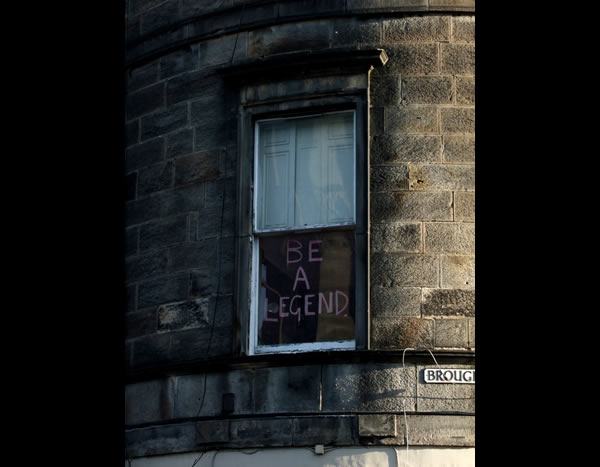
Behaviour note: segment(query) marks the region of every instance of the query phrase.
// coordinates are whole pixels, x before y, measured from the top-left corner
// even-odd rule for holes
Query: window
[[[346,110],[316,115],[274,119],[260,119],[255,122],[254,149],[253,227],[250,344],[250,353],[356,349],[356,254],[357,200],[356,110]]]

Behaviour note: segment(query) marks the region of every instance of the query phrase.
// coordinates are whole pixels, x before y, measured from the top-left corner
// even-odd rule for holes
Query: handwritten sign
[[[354,339],[354,237],[351,231],[319,232],[272,237],[265,237],[260,240],[260,284],[259,309],[260,323],[259,344],[268,345]]]

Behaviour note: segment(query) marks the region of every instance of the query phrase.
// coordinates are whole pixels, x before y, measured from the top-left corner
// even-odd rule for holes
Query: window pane
[[[289,189],[293,173],[293,125],[284,120],[283,122],[269,123],[261,127],[259,170],[257,182],[261,188],[258,201],[259,223],[264,228],[279,228],[289,226],[289,204],[292,200]]]
[[[355,175],[354,144],[354,119],[352,111],[315,117],[300,118],[259,123],[259,141],[257,195],[257,230],[318,226],[354,222],[354,179]]]
[[[354,318],[355,314],[354,253],[354,233],[350,231],[320,232],[260,238],[260,279],[258,307],[258,345],[270,345],[347,340],[353,340],[355,336]]]

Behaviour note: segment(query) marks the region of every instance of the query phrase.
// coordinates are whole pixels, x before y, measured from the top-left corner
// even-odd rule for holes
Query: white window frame
[[[254,154],[253,158],[254,170],[253,201],[252,229],[253,233],[251,238],[252,250],[252,255],[250,271],[250,308],[249,351],[250,355],[264,354],[324,351],[356,350],[356,337],[350,340],[331,341],[273,345],[258,345],[258,305],[259,283],[258,279],[259,259],[259,239],[262,235],[271,233],[275,234],[308,232],[316,230],[334,230],[352,227],[356,229],[357,215],[356,181],[357,173],[357,120],[356,109],[302,115],[291,117],[260,119],[254,122]],[[301,228],[293,227],[262,229],[257,229],[258,202],[257,189],[259,178],[259,125],[264,122],[300,119],[341,113],[352,113],[353,117],[353,179],[353,221],[327,224],[306,225]],[[355,329],[357,324],[355,315]]]

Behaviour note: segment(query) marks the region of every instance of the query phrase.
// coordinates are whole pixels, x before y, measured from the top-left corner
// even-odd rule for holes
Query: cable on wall
[[[409,445],[408,430],[408,426],[406,413],[405,402],[405,396],[402,399],[404,421],[405,427],[405,431],[406,453],[405,466],[409,467],[408,457]],[[404,360],[405,356],[405,351],[410,350],[416,351],[421,349],[408,348],[404,348],[402,355],[402,365],[403,371],[405,368],[405,362]],[[442,369],[441,368],[436,359],[434,355],[429,348],[424,349],[430,353],[438,369]],[[394,448],[396,453],[396,458],[398,466],[399,464],[398,451]],[[456,384],[455,382],[451,381],[452,384]]]

